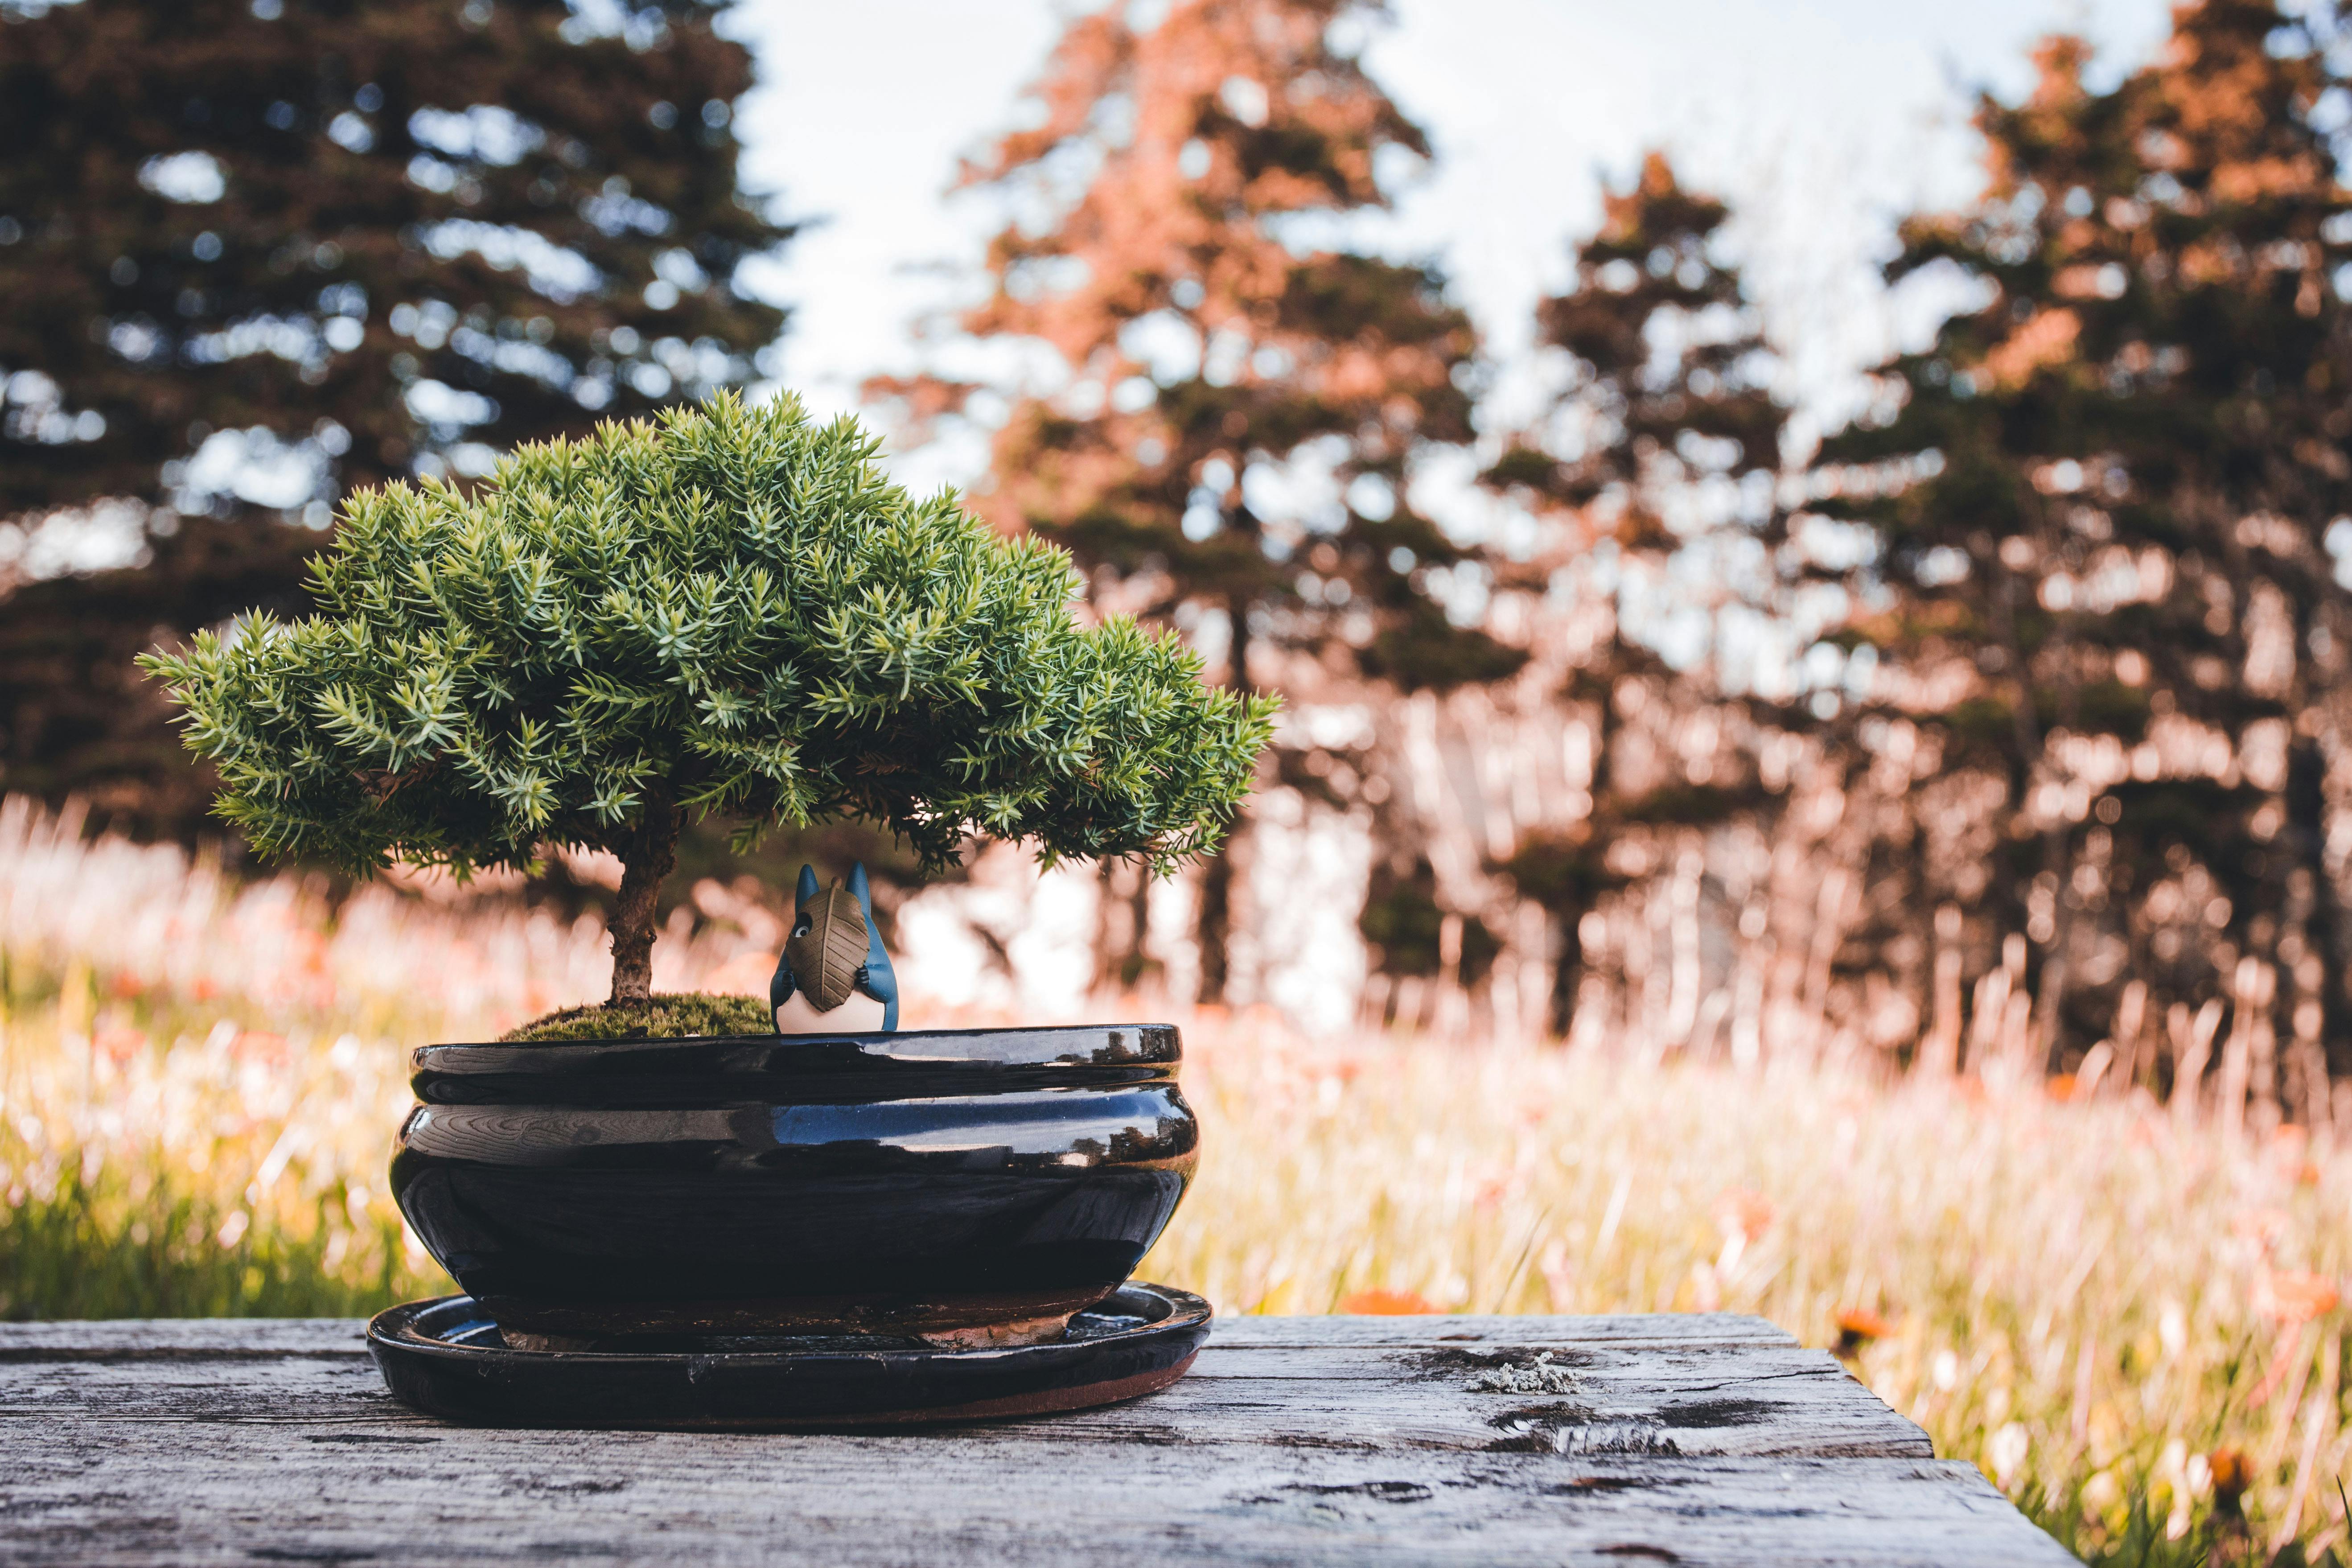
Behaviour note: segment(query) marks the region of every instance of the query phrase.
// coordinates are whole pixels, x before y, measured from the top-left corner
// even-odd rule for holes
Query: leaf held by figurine
[[[844,880],[820,889],[813,867],[803,866],[796,889],[794,920],[771,985],[771,1002],[779,1033],[842,1030],[847,1032],[890,1032],[897,1027],[897,994],[894,973],[872,916],[870,890],[862,863]]]

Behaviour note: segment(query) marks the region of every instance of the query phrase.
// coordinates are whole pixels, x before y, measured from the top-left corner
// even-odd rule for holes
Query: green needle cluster
[[[225,784],[217,809],[268,857],[307,857],[362,873],[400,860],[456,869],[530,866],[548,845],[578,844],[666,863],[677,813],[733,820],[745,842],[771,826],[856,816],[896,832],[937,869],[973,834],[1033,844],[1045,859],[1139,857],[1160,873],[1215,848],[1252,780],[1276,703],[1204,686],[1197,654],[1121,616],[1082,626],[1073,609],[1078,581],[1065,552],[1034,540],[999,537],[947,493],[916,501],[880,471],[877,440],[848,416],[818,426],[790,395],[756,409],[726,394],[705,405],[518,449],[473,492],[436,481],[357,491],[313,574],[320,614],[289,623],[260,616],[142,663],[171,686],[190,749],[213,762]]]

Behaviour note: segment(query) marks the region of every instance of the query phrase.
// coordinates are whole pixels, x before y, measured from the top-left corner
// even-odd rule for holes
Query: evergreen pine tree
[[[1777,524],[1784,409],[1769,388],[1774,363],[1736,267],[1722,256],[1720,231],[1730,215],[1723,203],[1684,187],[1663,153],[1650,153],[1630,189],[1605,194],[1602,226],[1577,254],[1573,286],[1538,305],[1538,338],[1558,377],[1549,407],[1535,427],[1513,440],[1483,479],[1554,525],[1556,547],[1536,563],[1540,571],[1566,564],[1582,574],[1581,588],[1606,600],[1606,628],[1562,695],[1589,715],[1595,740],[1591,810],[1570,832],[1530,839],[1502,868],[1554,915],[1561,956],[1555,972],[1554,1024],[1565,1028],[1581,960],[1578,932],[1581,916],[1620,880],[1606,866],[1608,845],[1628,827],[1704,826],[1747,805],[1751,792],[1733,783],[1738,759],[1723,757],[1707,781],[1620,776],[1616,764],[1622,713],[1629,704],[1671,711],[1718,697],[1707,666],[1678,671],[1642,633],[1638,600],[1664,583],[1671,560],[1728,527],[1763,533]]]
[[[2053,1067],[2105,1032],[2128,980],[2153,984],[2157,1005],[2236,997],[2242,1049],[2261,1053],[2275,1034],[2305,1096],[2324,1090],[2320,1039],[2349,1068],[2341,867],[2327,860],[2324,780],[2342,751],[2340,697],[2348,623],[2331,561],[2352,508],[2352,318],[2337,279],[2352,251],[2352,205],[2339,182],[2333,8],[2286,15],[2263,0],[2205,0],[2180,7],[2162,57],[2104,93],[2086,85],[2082,43],[2057,38],[2040,50],[2041,82],[2022,104],[1980,103],[1991,178],[1973,207],[1906,223],[1893,277],[1943,268],[1978,291],[1927,347],[1885,367],[1895,412],[1826,444],[1822,511],[1871,524],[1879,551],[1857,586],[1865,610],[1849,635],[1891,664],[1882,713],[1925,726],[1951,770],[1989,780],[2006,855],[1915,868],[1916,916],[1944,899],[1971,913],[1979,967],[2005,931],[2031,938],[2039,1049]],[[2273,1091],[2268,1062],[2240,1062],[2258,1100]]]
[[[186,743],[220,770],[223,810],[265,855],[310,857],[363,875],[394,859],[457,869],[531,866],[545,846],[589,846],[618,856],[625,871],[612,915],[614,1005],[647,1000],[658,895],[688,818],[720,817],[745,830],[856,817],[898,835],[934,870],[953,862],[968,833],[1036,843],[1045,858],[1136,857],[1159,872],[1213,849],[1252,780],[1275,705],[1203,686],[1198,655],[1120,616],[1081,629],[1068,557],[1036,540],[1003,540],[946,494],[918,503],[880,475],[874,441],[848,418],[819,428],[790,396],[754,412],[725,394],[708,405],[519,449],[470,497],[439,479],[357,491],[315,574],[323,614],[291,622],[257,616],[232,641],[203,632],[186,650],[143,659],[184,708]]]
[[[504,447],[745,381],[783,316],[732,288],[737,264],[789,235],[739,191],[730,105],[751,82],[748,52],[713,31],[723,3],[634,0],[594,12],[548,0],[88,0],[57,7],[0,5],[0,517],[28,527],[48,512],[105,501],[154,523],[146,566],[25,587],[12,598],[0,644],[0,775],[12,789],[85,790],[149,826],[186,826],[193,802],[159,708],[126,677],[133,652],[256,605],[296,608],[302,557],[322,540],[283,521],[321,523],[342,489],[409,475],[479,474]]]
[[[1176,0],[1159,22],[1139,29],[1115,5],[1074,20],[1034,90],[1043,122],[1004,136],[964,177],[1009,197],[1018,216],[992,245],[992,293],[961,322],[973,335],[1043,340],[1067,368],[1066,386],[1018,399],[993,441],[993,487],[976,502],[999,521],[1052,537],[1137,611],[1160,620],[1206,613],[1227,627],[1226,679],[1239,689],[1258,676],[1253,648],[1346,649],[1355,668],[1407,689],[1506,675],[1520,656],[1448,621],[1427,576],[1465,554],[1404,500],[1408,466],[1423,444],[1468,439],[1475,333],[1433,268],[1307,243],[1349,216],[1386,207],[1388,163],[1427,157],[1427,142],[1342,44],[1384,13],[1368,0]],[[1208,868],[1201,922],[1204,999],[1222,996],[1231,869],[1223,858]],[[1267,482],[1286,467],[1328,476],[1329,499],[1295,517],[1264,506]],[[925,406],[951,405],[970,388],[882,384]]]

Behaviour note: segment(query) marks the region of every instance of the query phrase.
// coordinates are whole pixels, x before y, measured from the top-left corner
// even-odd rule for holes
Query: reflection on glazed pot
[[[771,1037],[649,1043],[426,1047],[415,1058],[420,1103],[402,1130],[393,1166],[393,1190],[419,1238],[504,1327],[547,1335],[778,1331],[929,1333],[1065,1315],[1097,1301],[1124,1282],[1171,1217],[1197,1163],[1197,1124],[1174,1081],[1178,1047],[1173,1028],[914,1032],[784,1044]]]

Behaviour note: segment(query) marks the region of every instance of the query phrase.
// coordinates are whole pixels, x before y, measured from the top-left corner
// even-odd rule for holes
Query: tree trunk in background
[[[2317,984],[2309,988],[2320,1010],[2317,1032],[2329,1077],[2352,1073],[2352,1005],[2347,1005],[2346,987],[2352,972],[2352,922],[2346,920],[2341,889],[2330,871],[2328,851],[2327,759],[2319,742],[2306,736],[2297,736],[2290,751],[2285,797],[2290,850],[2310,879],[2306,942],[2321,970]]]
[[[1564,1039],[1572,1026],[1577,991],[1582,981],[1583,960],[1581,929],[1584,907],[1574,906],[1550,916],[1558,933],[1549,1005],[1549,1026],[1553,1034]]]
[[[1223,1005],[1229,978],[1229,946],[1232,931],[1232,896],[1233,870],[1227,850],[1208,862],[1204,868],[1197,937],[1200,949],[1200,984],[1198,999],[1202,1005]]]
[[[609,1005],[646,1002],[650,996],[650,953],[655,940],[660,886],[675,868],[680,816],[665,785],[648,790],[643,819],[623,855],[624,875],[610,922],[614,967]]]
[[[1198,1001],[1204,1005],[1223,1005],[1230,979],[1230,948],[1234,923],[1233,897],[1234,853],[1247,828],[1247,803],[1244,803],[1219,853],[1204,864],[1196,938],[1200,951],[1200,984]],[[1225,686],[1237,693],[1247,693],[1249,659],[1248,598],[1237,595],[1227,601],[1226,611],[1230,625]]]
[[[1104,862],[1098,869],[1095,989],[1103,994],[1133,993],[1153,965],[1148,952],[1150,875],[1148,869],[1131,862]]]

